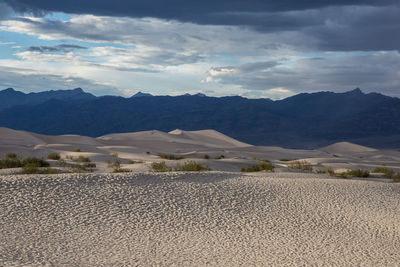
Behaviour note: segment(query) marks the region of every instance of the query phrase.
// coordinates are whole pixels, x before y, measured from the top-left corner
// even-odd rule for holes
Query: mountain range
[[[363,93],[359,88],[343,93],[324,92],[299,94],[282,100],[273,101],[269,99],[249,99],[238,96],[220,97],[209,97],[202,94],[175,96],[154,96],[140,92],[129,98],[110,96],[97,97],[78,88],[73,90],[61,90],[27,94],[8,88],[0,92],[0,126],[50,135],[69,134],[77,134],[95,137],[113,133],[133,132],[156,129],[163,131],[170,131],[176,129],[191,130],[214,129],[241,141],[256,145],[278,146],[290,148],[315,148],[341,141],[346,141],[374,147],[396,149],[400,148],[400,99],[376,93]]]

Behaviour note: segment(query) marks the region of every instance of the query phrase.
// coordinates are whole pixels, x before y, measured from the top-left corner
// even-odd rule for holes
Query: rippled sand
[[[337,265],[356,265],[389,266],[400,265],[400,185],[380,182],[333,179],[311,174],[278,173],[253,176],[229,173],[215,172],[211,173],[171,174],[129,174],[117,175],[105,174],[36,176],[0,176],[0,265],[35,265],[96,266],[127,265],[147,266],[162,265],[196,266],[209,265],[230,266],[301,265],[324,264],[328,266]]]

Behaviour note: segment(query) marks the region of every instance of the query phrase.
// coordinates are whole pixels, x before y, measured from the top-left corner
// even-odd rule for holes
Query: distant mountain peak
[[[359,88],[356,88],[356,89],[346,92],[346,94],[357,95],[364,95],[363,91]]]
[[[154,96],[148,93],[144,93],[140,91],[138,92],[131,97],[149,97]]]
[[[8,92],[14,92],[16,91],[12,88],[8,88],[1,91]]]

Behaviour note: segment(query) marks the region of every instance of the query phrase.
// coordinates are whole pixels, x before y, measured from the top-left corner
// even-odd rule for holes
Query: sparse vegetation
[[[82,163],[87,163],[92,161],[87,157],[81,155],[77,158],[75,159],[71,159],[75,162]]]
[[[204,159],[210,159],[210,156],[207,154],[205,154],[204,157]]]
[[[79,163],[77,164],[73,163],[69,163],[65,160],[64,159],[60,159],[56,162],[60,167],[64,167],[68,168],[73,172],[81,173],[84,172],[93,172],[94,170],[97,166],[96,164],[91,162],[91,161],[88,157],[80,156],[78,158],[74,158],[70,156],[67,156],[68,159],[74,162]]]
[[[129,160],[128,159],[127,164],[133,164],[136,163],[132,160]]]
[[[35,166],[39,167],[49,167],[50,165],[47,161],[34,157],[27,157],[29,158],[25,158],[22,162],[23,166],[31,164],[37,165]]]
[[[114,162],[108,161],[108,167],[113,168],[113,173],[119,173],[128,172],[132,172],[128,169],[125,169],[121,168],[121,161],[118,157],[118,153],[114,153],[110,154],[114,157]]]
[[[215,159],[222,159],[226,157],[224,155],[221,155]]]
[[[400,183],[400,173],[396,173],[394,176],[393,174],[392,181],[396,183]]]
[[[322,174],[326,174],[326,173],[330,175],[331,176],[335,176],[335,174],[334,170],[330,167],[324,169],[320,169],[316,170],[317,173]]]
[[[151,165],[151,169],[155,172],[163,172],[172,171],[172,168],[166,165],[165,161],[161,161],[163,162],[153,162]]]
[[[284,159],[279,159],[279,161],[287,162],[290,161],[297,160],[295,159],[290,159],[282,158]]]
[[[356,170],[349,170],[345,173],[348,174],[349,176],[358,177],[365,177],[363,178],[369,177],[370,173],[368,170],[358,169],[354,169]]]
[[[11,168],[18,168],[23,166],[21,159],[17,158],[7,158],[3,159],[0,159],[0,169]]]
[[[384,166],[380,167],[377,167],[371,172],[376,173],[383,173],[387,178],[391,178],[395,175],[395,171],[394,170]]]
[[[6,156],[6,158],[13,159],[19,158],[18,157],[16,153],[7,153]]]
[[[74,148],[74,152],[82,152],[80,148],[76,148],[75,150]]]
[[[292,169],[296,169],[304,171],[312,171],[313,169],[311,163],[305,160],[297,160],[288,164],[288,168]]]
[[[273,171],[275,167],[271,164],[266,162],[263,162],[256,165],[254,165],[244,168],[241,169],[242,172],[251,172],[268,171]]]
[[[169,154],[162,154],[160,153],[156,155],[163,159],[174,160],[178,160],[183,159],[183,157],[179,155]]]
[[[47,158],[51,160],[60,160],[61,158],[60,154],[55,152],[51,153],[50,153]]]
[[[185,171],[189,172],[196,171],[204,171],[211,170],[206,166],[204,166],[194,161],[187,161],[182,165],[178,164],[175,168],[175,171]]]
[[[56,169],[48,167],[44,168],[40,168],[38,164],[36,163],[29,163],[23,166],[23,173],[26,174],[56,174],[60,172]]]
[[[355,177],[365,178],[369,177],[370,173],[368,170],[358,169],[354,169],[356,170],[348,170],[344,172],[337,173],[335,172],[333,176],[337,176],[342,178]]]
[[[187,161],[182,164],[184,165],[178,164],[173,168],[166,165],[165,161],[161,161],[163,162],[152,162],[151,167],[152,171],[157,172],[179,171],[194,172],[211,170],[206,166],[204,166],[194,161]]]

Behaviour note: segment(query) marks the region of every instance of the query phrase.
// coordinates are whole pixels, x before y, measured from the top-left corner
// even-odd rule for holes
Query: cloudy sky
[[[157,95],[172,95],[201,92],[211,96],[238,95],[249,97],[266,97],[278,99],[301,92],[329,91],[344,92],[358,87],[367,92],[373,91],[400,97],[400,0],[310,0],[306,1],[292,0],[202,0],[167,0],[138,1],[134,0],[75,0],[65,1],[43,0],[0,0],[0,88],[10,87],[27,92],[81,87],[86,91],[99,95],[111,94],[129,96],[139,91],[147,92]]]

